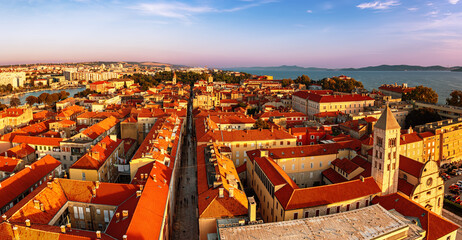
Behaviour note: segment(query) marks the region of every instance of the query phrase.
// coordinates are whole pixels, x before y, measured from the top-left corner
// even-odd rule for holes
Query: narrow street
[[[197,196],[196,151],[193,122],[192,113],[193,108],[192,103],[193,94],[191,93],[188,106],[186,127],[182,149],[181,161],[179,165],[178,178],[178,184],[175,213],[173,225],[173,239],[199,239],[199,230],[197,214]]]

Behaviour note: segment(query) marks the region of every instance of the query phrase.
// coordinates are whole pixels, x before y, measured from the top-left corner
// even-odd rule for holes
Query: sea
[[[445,104],[448,97],[453,90],[462,90],[462,72],[438,71],[320,71],[278,70],[266,70],[247,68],[233,68],[232,71],[238,71],[258,75],[268,75],[273,76],[274,79],[285,79],[289,78],[294,79],[304,74],[308,76],[313,80],[320,80],[324,78],[342,75],[348,76],[362,82],[366,90],[378,89],[379,86],[383,84],[400,84],[407,83],[409,87],[413,87],[421,85],[434,89],[439,96],[438,103]]]
[[[26,98],[29,96],[33,96],[37,97],[41,95],[43,93],[50,93],[48,94],[58,93],[62,91],[66,91],[70,93],[69,97],[72,97],[77,93],[82,91],[86,89],[85,87],[82,87],[78,88],[61,89],[57,90],[42,90],[40,91],[23,93],[11,95],[1,98],[0,99],[0,103],[4,104],[8,104],[10,103],[10,99],[14,96],[19,98],[21,102],[21,106],[22,105],[26,104]]]

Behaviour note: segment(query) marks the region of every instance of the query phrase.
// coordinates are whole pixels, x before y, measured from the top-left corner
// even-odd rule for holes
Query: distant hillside
[[[425,67],[421,66],[403,65],[382,65],[378,66],[372,66],[360,68],[345,68],[340,70],[345,71],[450,71],[450,68],[448,68],[440,66],[431,66]]]
[[[335,69],[325,68],[307,67],[293,66],[281,65],[283,66],[267,67],[249,67],[233,68],[229,68],[230,70],[237,69],[241,71],[462,71],[462,67],[445,67],[437,65],[438,66],[426,66],[428,67],[423,66],[403,65],[387,65],[371,66],[359,68],[347,68]]]
[[[238,69],[242,71],[250,70],[257,71],[267,70],[282,71],[325,71],[334,70],[332,69],[322,68],[310,67],[306,67],[308,68],[292,65],[294,66],[283,65],[282,66],[266,67],[248,67],[230,68],[227,69]]]

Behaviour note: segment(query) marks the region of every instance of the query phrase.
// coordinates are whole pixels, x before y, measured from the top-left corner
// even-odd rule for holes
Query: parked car
[[[458,189],[450,189],[449,192],[453,194],[460,195],[460,190]]]
[[[450,191],[451,190],[455,189],[459,190],[461,188],[456,184],[451,184],[453,185],[449,186]]]

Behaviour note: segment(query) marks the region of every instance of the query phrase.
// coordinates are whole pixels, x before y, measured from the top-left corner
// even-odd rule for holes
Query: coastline
[[[9,98],[9,97],[18,95],[19,96],[24,95],[30,93],[44,91],[55,91],[68,89],[72,89],[85,87],[85,85],[80,85],[78,86],[72,86],[64,88],[62,87],[54,89],[50,87],[49,88],[37,89],[31,90],[15,93],[8,94],[3,96],[0,96],[0,100],[1,99]]]

